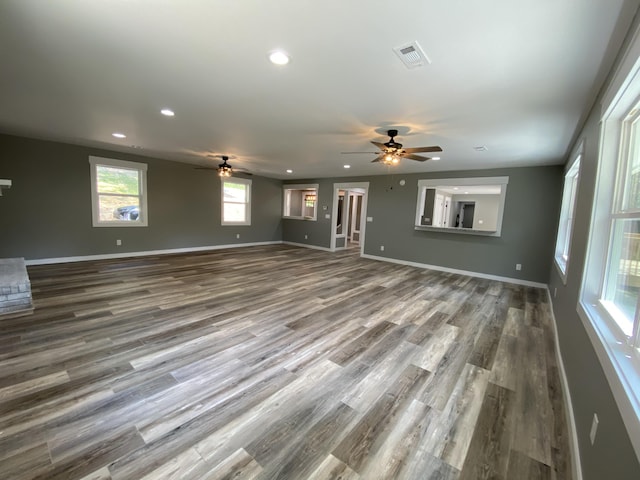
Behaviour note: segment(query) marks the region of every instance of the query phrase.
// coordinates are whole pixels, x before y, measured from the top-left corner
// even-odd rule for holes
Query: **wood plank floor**
[[[32,315],[0,317],[0,477],[8,479],[303,479],[518,479],[571,479],[568,437],[547,297],[544,290],[358,258],[353,252],[329,253],[278,245],[199,253],[30,267],[35,310]]]

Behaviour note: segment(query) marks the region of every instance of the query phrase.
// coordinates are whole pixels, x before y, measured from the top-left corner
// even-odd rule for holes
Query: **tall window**
[[[130,162],[90,156],[89,159],[91,171],[91,182],[92,204],[93,226],[147,226],[148,220],[147,210],[146,179],[147,165],[142,163]]]
[[[602,303],[632,345],[640,349],[640,339],[638,332],[640,325],[639,291],[640,285],[640,118],[637,105],[628,115],[622,126],[622,145],[616,179],[614,203],[610,218],[610,234],[607,267],[605,273]]]
[[[565,175],[561,209],[555,253],[555,262],[560,271],[563,281],[566,283],[568,265],[569,261],[571,239],[573,227],[576,204],[579,177],[581,154],[578,154],[567,171]]]
[[[581,293],[577,310],[598,356],[636,452],[640,453],[640,192],[640,37],[636,34],[603,96],[600,143],[596,183],[585,268],[583,275]]]
[[[251,180],[238,178],[226,178],[222,177],[222,225],[251,225]]]

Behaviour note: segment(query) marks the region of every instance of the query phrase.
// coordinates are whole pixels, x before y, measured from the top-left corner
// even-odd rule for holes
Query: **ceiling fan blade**
[[[364,151],[354,151],[350,152],[339,152],[342,154],[377,154],[380,152]]]
[[[372,160],[371,164],[372,163],[376,163],[384,161],[383,160],[383,155],[379,155],[376,159]]]
[[[372,145],[373,144],[381,150],[384,151],[387,149],[386,145],[383,143],[378,142],[374,141],[371,141]]]
[[[426,147],[422,147],[406,148],[403,150],[407,153],[431,152],[441,152],[443,151],[441,147],[437,146],[430,146]]]
[[[408,154],[403,155],[403,157],[404,158],[405,158],[422,162],[426,161],[431,159],[432,158],[417,156],[419,155]]]
[[[197,170],[216,170],[219,168],[217,167],[193,167]]]

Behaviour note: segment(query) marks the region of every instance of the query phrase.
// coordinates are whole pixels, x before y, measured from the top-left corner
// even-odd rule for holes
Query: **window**
[[[640,126],[639,106],[634,107],[623,122],[622,128],[620,157],[618,164],[615,194],[610,220],[610,234],[607,265],[605,270],[602,300],[603,305],[626,337],[628,342],[637,348],[640,348],[638,332],[639,324],[640,255]]]
[[[251,225],[251,205],[250,201],[251,193],[251,180],[236,178],[222,178],[222,225]]]
[[[90,156],[89,160],[91,172],[92,213],[93,227],[104,226],[148,226],[146,183],[147,164],[130,162]]]
[[[579,176],[581,156],[582,154],[578,152],[565,175],[560,217],[557,236],[555,254],[555,262],[560,272],[563,282],[566,283],[571,241],[576,204]],[[579,151],[582,152],[582,143]]]
[[[472,177],[468,178],[434,179],[418,180],[418,192],[415,222],[415,230],[432,230],[448,232],[492,236],[500,237],[507,188],[509,177]]]
[[[636,35],[624,56],[603,97],[600,144],[596,182],[587,252],[581,292],[577,310],[598,356],[637,454],[640,454],[640,212],[640,36]]]
[[[318,184],[310,184],[308,185],[284,185],[284,203],[283,218],[307,220],[317,220]]]

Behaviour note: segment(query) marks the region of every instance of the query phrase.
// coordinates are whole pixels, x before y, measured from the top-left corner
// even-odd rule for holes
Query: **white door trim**
[[[360,189],[364,190],[361,214],[360,245],[360,255],[364,254],[366,222],[366,217],[368,197],[369,182],[348,182],[344,183],[333,183],[333,201],[331,223],[331,235],[330,250],[335,253],[336,249],[336,239],[337,235],[334,223],[337,217],[338,205],[338,190]],[[348,198],[348,192],[346,192],[345,197]]]

